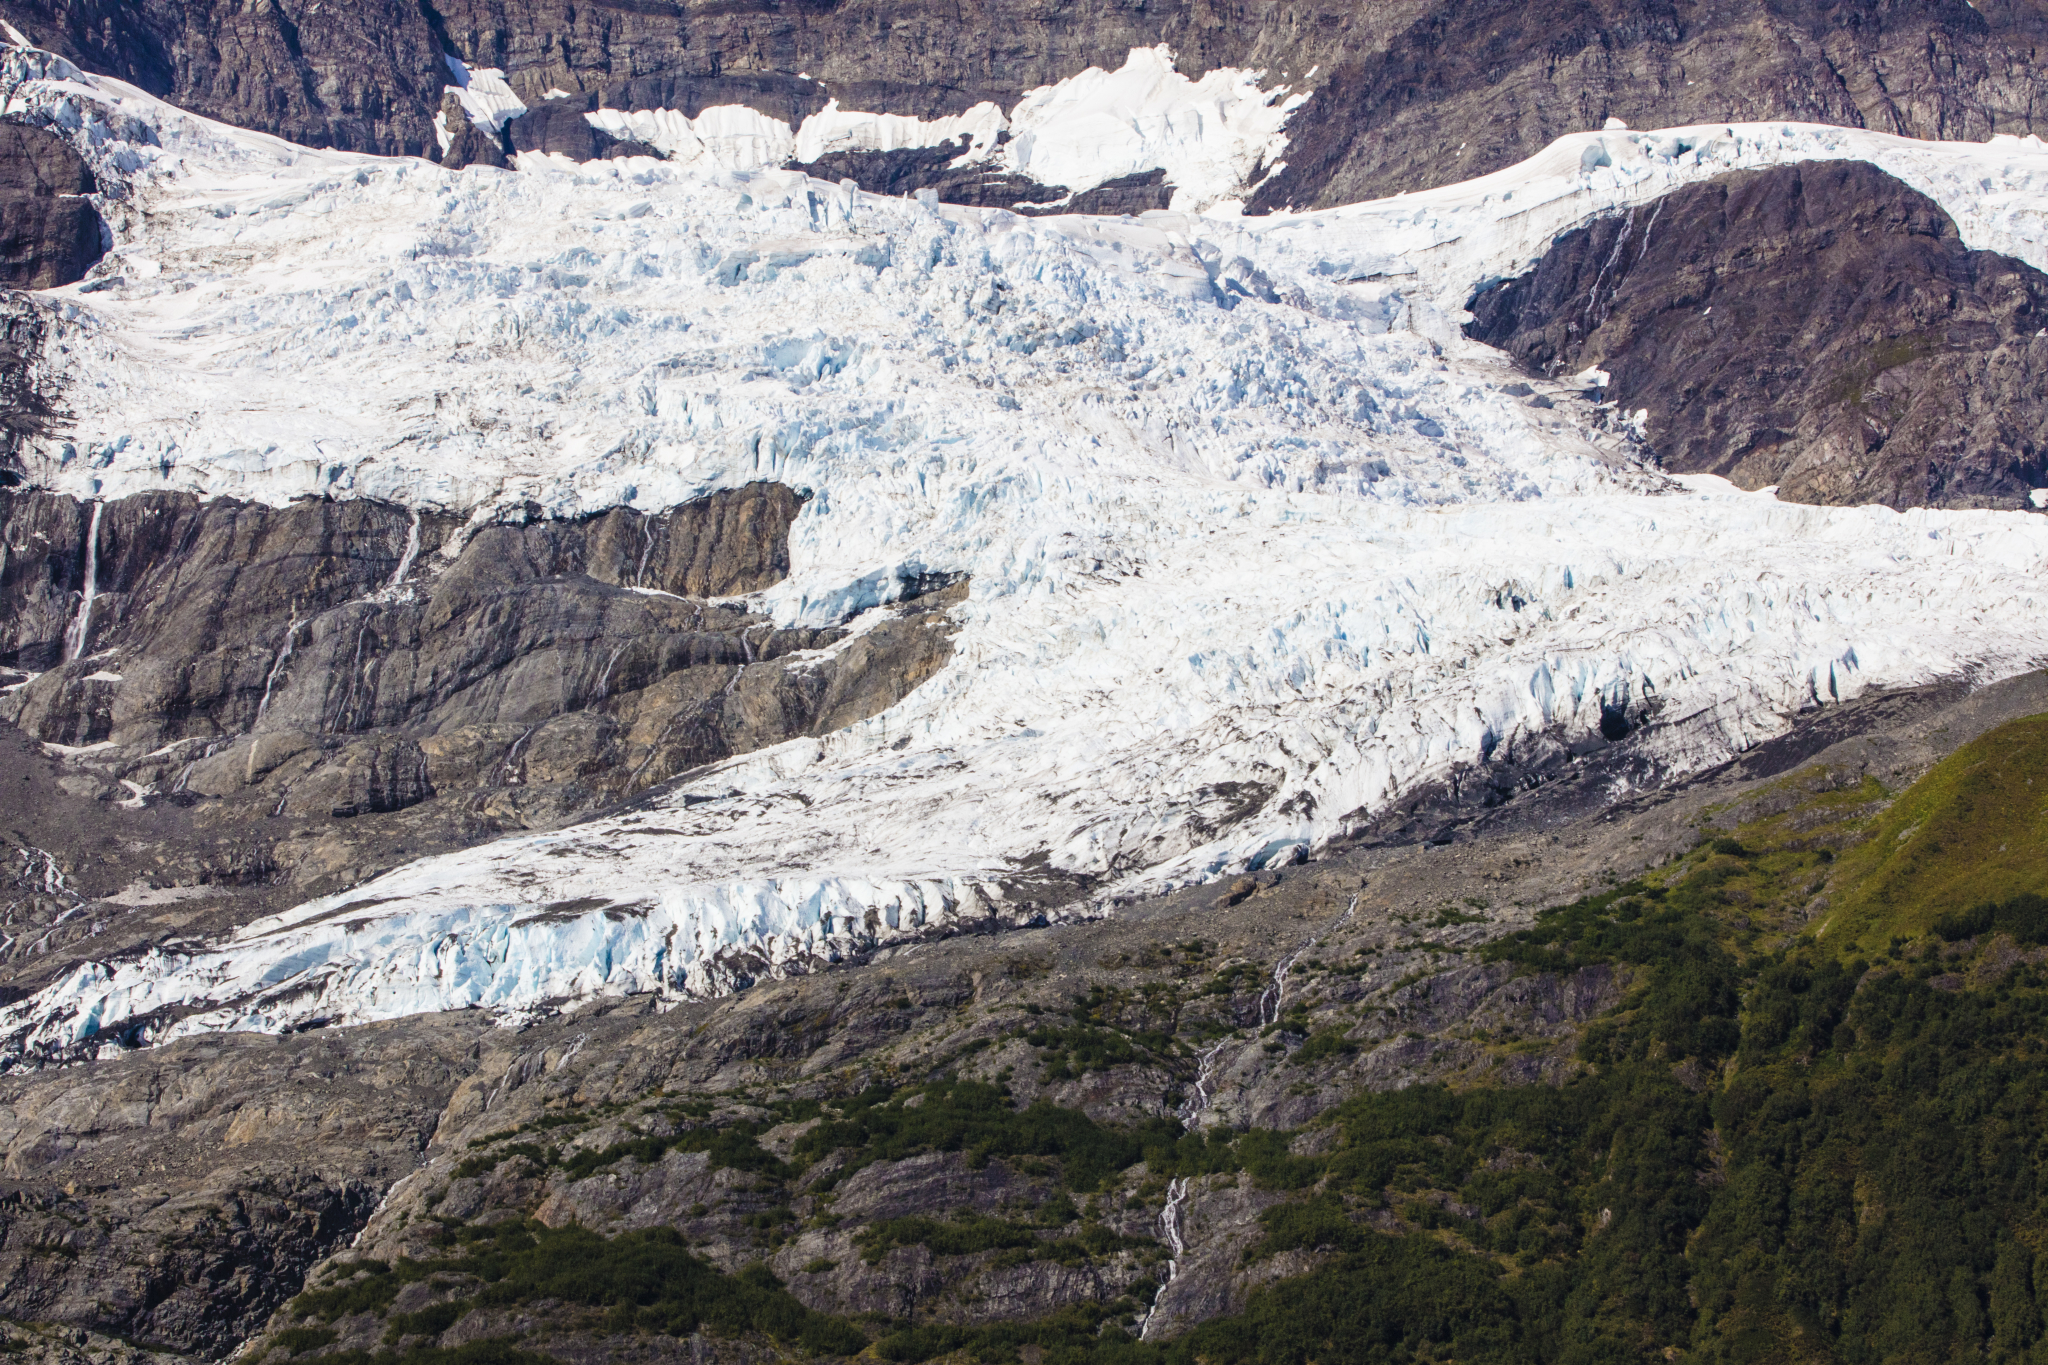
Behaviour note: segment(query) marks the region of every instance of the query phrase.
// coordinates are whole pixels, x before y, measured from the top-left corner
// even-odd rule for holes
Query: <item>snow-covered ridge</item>
[[[951,665],[895,708],[854,728],[728,762],[654,811],[429,859],[191,952],[89,969],[0,1015],[16,1047],[69,1045],[164,1009],[199,1010],[182,1028],[271,1027],[620,990],[714,990],[959,919],[1003,914],[1002,886],[1028,868],[1095,882],[1100,901],[1313,851],[1401,793],[1542,731],[1587,738],[1610,709],[1652,722],[1632,743],[1667,772],[1702,767],[1780,731],[1799,708],[1957,673],[2003,676],[2047,656],[2048,522],[2033,514],[1805,508],[1643,466],[1621,416],[1562,393],[1552,411],[1521,404],[1502,357],[1459,337],[1458,310],[1477,282],[1525,266],[1559,230],[1732,167],[1864,155],[1942,201],[1971,240],[2045,263],[2048,155],[2032,144],[1928,144],[1797,124],[1581,134],[1485,181],[1320,214],[1041,219],[883,199],[783,171],[735,172],[642,159],[506,173],[312,152],[182,115],[119,83],[58,74],[24,84],[17,106],[69,133],[145,216],[109,210],[120,240],[101,280],[44,294],[72,432],[29,451],[38,481],[86,497],[171,487],[280,502],[304,493],[373,496],[474,514],[529,500],[566,515],[621,504],[652,508],[766,477],[813,492],[791,535],[792,574],[755,603],[782,622],[841,621],[895,592],[905,567],[973,576]]]

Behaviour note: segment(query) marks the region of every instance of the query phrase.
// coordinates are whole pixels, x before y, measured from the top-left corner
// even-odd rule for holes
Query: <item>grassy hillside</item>
[[[1912,938],[1931,930],[1938,916],[1981,902],[2004,900],[2020,893],[2048,891],[2048,715],[2012,722],[1961,748],[1913,785],[1873,823],[1869,839],[1846,854],[1834,879],[1833,905],[1822,934],[1842,953],[1884,951],[1894,937]]]

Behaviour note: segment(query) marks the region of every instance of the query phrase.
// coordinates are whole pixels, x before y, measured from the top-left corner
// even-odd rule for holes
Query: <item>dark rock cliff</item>
[[[1719,473],[1750,489],[1775,484],[1789,501],[1914,506],[2023,506],[2029,490],[2048,481],[2048,275],[2012,258],[1963,246],[1954,224],[1933,201],[1864,162],[1825,162],[1740,173],[1689,188],[1561,237],[1530,274],[1492,286],[1474,298],[1468,334],[1508,350],[1534,372],[1555,376],[1598,365],[1612,375],[1607,395],[1625,411],[1648,409],[1648,438],[1669,470]]]
[[[88,197],[98,189],[92,172],[68,143],[48,130],[0,122],[0,285],[31,291],[77,282],[104,252],[103,229],[99,215]]]
[[[202,113],[318,146],[440,157],[432,123],[449,78],[440,53],[500,69],[534,112],[509,128],[512,145],[582,153],[590,135],[567,125],[587,107],[674,108],[693,116],[709,105],[740,103],[794,124],[836,97],[844,108],[938,117],[989,99],[1009,109],[1023,92],[1096,66],[1119,66],[1132,47],[1168,43],[1188,75],[1226,65],[1267,70],[1270,80],[1317,92],[1291,121],[1284,169],[1261,188],[1253,208],[1327,205],[1465,179],[1530,155],[1553,137],[1619,117],[1638,128],[1763,117],[1814,120],[1942,139],[2044,130],[2048,109],[2042,62],[2048,17],[2036,3],[1858,0],[1823,5],[1764,0],[1712,5],[1681,0],[1549,0],[1535,5],[1411,0],[1366,8],[1321,0],[1286,10],[1205,0],[1148,8],[1103,0],[1074,5],[1008,0],[963,9],[889,0],[839,5],[749,1],[689,6],[654,0],[574,6],[551,0],[458,0],[433,6],[386,0],[340,6],[299,0],[7,0],[0,13],[39,43]],[[1037,189],[966,179],[925,181],[959,202],[1044,202]],[[903,181],[903,166],[886,160],[842,168],[864,184]],[[1124,195],[1100,206],[1111,213],[1150,201]]]
[[[1484,0],[1393,10],[1383,32],[1332,55],[1313,100],[1291,119],[1285,169],[1262,185],[1250,208],[1323,207],[1464,180],[1532,155],[1560,134],[1597,128],[1612,116],[1638,129],[1779,118],[1868,128],[1917,138],[1981,140],[1992,133],[2040,132],[2048,120],[2048,14],[2038,4],[1850,0],[1846,3],[1700,3],[1695,0]]]
[[[90,869],[75,891],[111,895],[131,877],[211,888],[222,923],[349,884],[406,858],[583,817],[700,766],[797,736],[823,734],[885,710],[935,673],[951,655],[949,607],[966,589],[939,579],[853,640],[841,629],[781,629],[731,599],[776,583],[788,573],[787,535],[803,499],[782,485],[755,484],[649,516],[622,508],[581,520],[549,520],[535,510],[462,537],[462,522],[364,501],[305,500],[284,508],[152,494],[97,506],[43,493],[0,493],[0,715],[34,741],[6,758],[10,799],[5,834]],[[55,823],[37,818],[43,793],[84,799],[82,813]],[[29,918],[56,922],[68,904],[46,896]],[[33,973],[50,968],[0,946],[0,961]],[[93,926],[68,920],[42,953]],[[164,931],[138,923],[139,942]]]

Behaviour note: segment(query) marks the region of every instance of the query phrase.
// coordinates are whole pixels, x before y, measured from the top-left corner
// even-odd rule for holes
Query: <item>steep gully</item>
[[[1361,898],[1354,893],[1345,911],[1326,927],[1302,942],[1295,950],[1275,963],[1270,983],[1258,1000],[1258,1026],[1262,1029],[1279,1021],[1289,973],[1296,962],[1323,940],[1338,932],[1357,910]],[[1160,1294],[1175,1282],[1187,1249],[1182,1218],[1193,1177],[1181,1176],[1170,1180],[1157,1226],[1170,1252],[1162,1278]],[[1218,1055],[1240,1039],[1225,1037],[1199,1053],[1191,1094],[1175,1109],[1175,1117],[1186,1131],[1196,1132],[1213,1099],[1210,1088]],[[1139,1339],[1147,1339],[1159,1301],[1156,1294],[1139,1321]]]

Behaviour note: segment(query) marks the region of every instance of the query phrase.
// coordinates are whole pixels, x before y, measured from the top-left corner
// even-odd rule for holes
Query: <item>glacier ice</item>
[[[567,516],[623,503],[650,509],[766,477],[813,493],[791,534],[791,575],[749,603],[782,623],[847,621],[929,571],[971,575],[952,663],[902,703],[863,724],[723,763],[645,811],[424,860],[214,942],[95,965],[0,1013],[15,1056],[212,1028],[272,1028],[621,991],[716,991],[926,931],[1019,915],[1005,889],[1033,868],[1088,882],[1095,905],[1314,850],[1403,793],[1538,731],[1590,736],[1614,707],[1655,710],[1634,743],[1667,772],[1701,768],[1781,731],[1795,712],[1874,687],[2016,672],[2048,654],[2042,609],[2048,523],[2035,514],[1804,507],[1646,465],[1620,417],[1572,396],[1535,410],[1503,391],[1519,376],[1457,329],[1473,287],[1525,267],[1559,231],[1727,169],[1819,157],[1866,157],[1943,203],[1969,240],[2048,266],[2048,151],[2018,143],[1938,144],[1796,123],[1574,134],[1520,166],[1462,185],[1311,214],[1040,218],[877,197],[787,171],[634,159],[578,165],[528,156],[517,173],[312,151],[182,114],[129,87],[43,63],[16,95],[28,116],[64,130],[101,171],[116,245],[93,281],[41,294],[73,429],[26,453],[37,483],[103,499],[164,487],[279,502],[303,495],[365,496],[487,519],[530,501]],[[1156,136],[1198,143],[1208,132],[1166,122]]]
[[[1159,168],[1174,188],[1172,208],[1205,209],[1251,189],[1255,178],[1276,164],[1285,145],[1284,123],[1307,97],[1283,86],[1263,87],[1264,72],[1219,67],[1195,81],[1179,73],[1169,47],[1134,48],[1115,72],[1095,67],[1025,94],[1007,116],[995,103],[981,102],[959,115],[930,120],[844,109],[835,98],[796,127],[738,104],[706,108],[693,118],[674,110],[595,110],[584,117],[604,133],[649,144],[680,166],[750,171],[816,161],[827,154],[946,146],[968,140],[954,165],[977,165],[1079,193],[1118,178]],[[461,95],[473,119],[504,119],[499,106],[467,91],[503,87],[501,72],[476,72]]]

